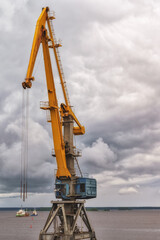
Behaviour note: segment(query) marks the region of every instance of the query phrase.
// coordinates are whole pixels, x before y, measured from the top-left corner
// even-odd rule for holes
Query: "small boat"
[[[36,210],[34,210],[31,215],[32,216],[38,216],[38,214]]]
[[[25,217],[29,216],[29,213],[26,211],[22,209],[21,209],[16,213],[16,217]]]
[[[25,215],[25,211],[21,209],[16,213],[16,217],[24,217]]]
[[[26,217],[30,215],[29,214],[26,208],[25,215]]]

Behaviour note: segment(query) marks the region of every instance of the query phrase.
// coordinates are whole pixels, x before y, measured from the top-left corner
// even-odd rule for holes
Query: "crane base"
[[[74,201],[52,201],[51,203],[53,204],[44,227],[39,236],[39,240],[77,240],[84,239],[97,240],[93,228],[92,228],[88,218],[87,213],[84,206],[85,201],[80,201],[76,200]]]

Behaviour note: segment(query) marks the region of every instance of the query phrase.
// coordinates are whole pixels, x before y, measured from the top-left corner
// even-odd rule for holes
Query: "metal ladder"
[[[53,17],[50,14],[49,19],[49,20],[51,28],[53,38],[53,42],[52,43],[54,48],[55,48],[58,61],[58,63],[61,73],[62,79],[66,94],[68,102],[69,106],[70,104],[69,96],[66,83],[64,73],[62,64],[59,51],[58,48],[59,47],[62,45],[57,41],[54,29],[52,22]]]

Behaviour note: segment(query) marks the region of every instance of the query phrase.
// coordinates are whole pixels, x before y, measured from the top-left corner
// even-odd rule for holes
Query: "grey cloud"
[[[100,185],[99,191],[104,190],[107,184],[107,189],[118,204],[122,201],[118,193],[121,189],[136,188],[134,184],[141,184],[141,188],[137,191],[152,194],[151,186],[157,187],[159,182],[158,175],[159,164],[158,160],[160,139],[159,134],[159,94],[160,90],[159,79],[160,72],[159,64],[160,60],[159,9],[160,5],[159,1],[126,1],[118,0],[106,1],[102,0],[98,1],[55,1],[53,7],[53,1],[47,0],[48,5],[56,11],[56,19],[54,23],[57,38],[62,38],[63,47],[60,52],[71,101],[75,108],[76,114],[80,121],[86,128],[86,134],[77,138],[77,145],[83,147],[83,158],[78,160],[83,170],[88,170],[89,174],[96,176]],[[20,142],[21,94],[21,83],[25,77],[36,21],[46,1],[19,1],[17,5],[12,1],[6,0],[0,7],[2,13],[0,18],[1,22],[0,58],[1,62],[0,71],[0,129],[1,135],[0,142],[2,150],[0,154],[0,172],[1,192],[18,191],[19,168]],[[40,52],[36,66],[35,81],[30,92],[30,143],[30,151],[29,155],[30,165],[30,191],[49,192],[48,187],[53,183],[53,169],[57,167],[50,154],[52,146],[52,136],[50,126],[46,123],[45,113],[39,111],[39,100],[47,100],[43,60]],[[60,104],[62,99],[57,72],[54,70],[58,99]],[[139,203],[144,201],[140,194],[135,194]],[[105,200],[109,199],[106,193]]]

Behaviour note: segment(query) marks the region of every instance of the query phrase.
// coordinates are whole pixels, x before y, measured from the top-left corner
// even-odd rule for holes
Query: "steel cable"
[[[22,106],[22,127],[21,152],[21,167],[20,186],[21,184],[20,196],[23,200],[24,202],[27,197],[28,179],[28,129],[29,111],[29,91],[28,89],[26,90],[23,89]]]

